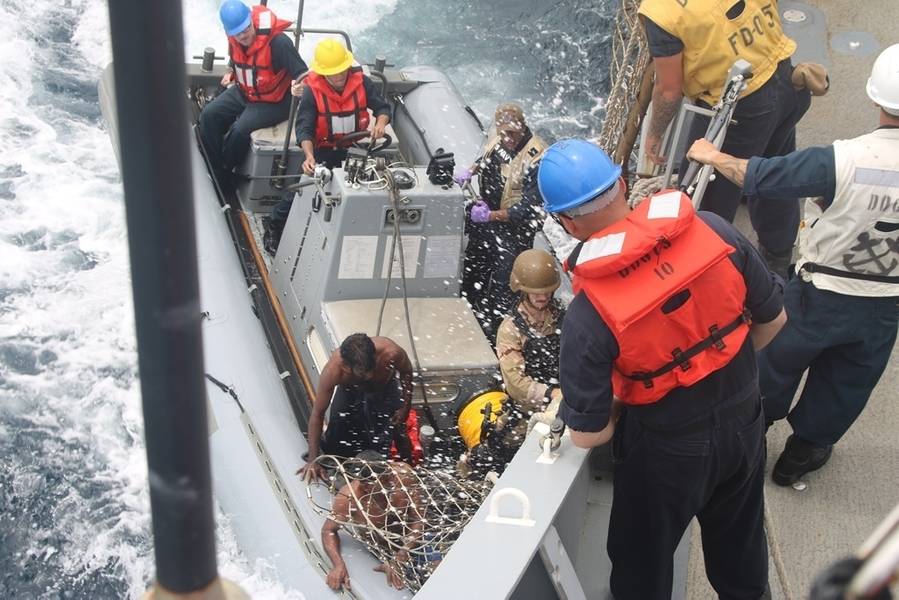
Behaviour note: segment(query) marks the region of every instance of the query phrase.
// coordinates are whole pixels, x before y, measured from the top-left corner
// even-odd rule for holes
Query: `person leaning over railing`
[[[787,285],[785,303],[790,322],[759,357],[760,381],[766,417],[772,421],[787,417],[793,430],[771,474],[774,482],[785,487],[826,464],[835,445],[861,413],[887,365],[897,337],[899,286],[899,143],[899,43],[884,50],[874,64],[867,86],[867,94],[878,107],[879,125],[875,131],[850,140],[840,140],[827,147],[811,147],[782,157],[741,159],[716,150],[707,140],[699,139],[688,152],[688,157],[710,165],[741,188],[744,194],[762,205],[773,206],[797,196],[815,198],[807,202],[795,275]],[[809,372],[797,404],[789,409],[804,372]]]
[[[662,191],[629,210],[621,170],[600,148],[584,140],[562,140],[546,150],[537,179],[547,209],[579,243],[566,261],[576,295],[568,307],[562,330],[560,358],[561,403],[558,414],[571,431],[571,442],[587,449],[613,441],[614,483],[607,549],[612,563],[610,586],[616,600],[670,600],[672,591],[673,553],[693,517],[700,521],[707,578],[721,598],[761,598],[767,587],[767,547],[763,523],[764,423],[758,389],[756,350],[765,346],[783,325],[782,285],[752,246],[733,226],[714,214],[694,211],[690,199],[677,191]]]

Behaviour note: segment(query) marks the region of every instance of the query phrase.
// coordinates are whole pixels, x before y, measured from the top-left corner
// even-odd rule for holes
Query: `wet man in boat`
[[[522,107],[514,103],[502,103],[495,110],[494,134],[489,137],[482,155],[472,166],[457,173],[454,178],[459,185],[467,185],[477,173],[481,199],[471,207],[468,245],[466,249],[463,270],[462,292],[472,307],[489,340],[494,340],[500,320],[512,310],[515,298],[508,285],[514,259],[523,251],[532,247],[535,233],[542,225],[543,214],[537,203],[540,199],[523,194],[527,178],[537,166],[547,144],[527,127]]]
[[[283,32],[293,23],[279,18],[265,6],[257,5],[251,9],[238,0],[227,0],[220,6],[220,19],[228,37],[230,66],[220,83],[228,88],[202,109],[199,119],[199,133],[215,176],[223,186],[233,185],[233,169],[241,164],[249,150],[251,133],[255,130],[276,125],[288,118],[291,100],[290,88],[292,81],[308,69],[290,38]]]
[[[897,336],[899,285],[899,76],[899,43],[884,50],[875,62],[867,86],[867,95],[878,107],[879,124],[876,130],[851,140],[841,140],[828,147],[812,147],[777,158],[739,159],[717,150],[706,140],[696,141],[688,156],[713,167],[743,189],[744,195],[772,205],[796,195],[814,199],[806,201],[805,220],[796,271],[786,288],[785,303],[789,320],[785,328],[759,356],[760,381],[767,420],[787,418],[793,430],[772,472],[773,482],[787,487],[827,462],[834,446],[864,409],[890,358]],[[807,377],[796,405],[789,409],[804,373]]]
[[[345,526],[356,527],[356,533],[365,543],[378,548],[390,558],[374,569],[384,573],[390,586],[400,590],[406,585],[401,574],[416,576],[412,569],[424,567],[431,571],[439,560],[427,560],[427,565],[421,564],[423,558],[417,550],[422,546],[425,533],[425,497],[409,465],[401,462],[385,461],[383,456],[371,451],[367,451],[344,463],[346,480],[338,484],[338,490],[332,502],[331,511],[321,530],[323,548],[333,565],[326,577],[326,583],[332,590],[350,589],[350,579],[346,564],[342,557],[339,530]]]
[[[341,141],[345,136],[370,130],[371,144],[383,137],[390,118],[390,106],[380,94],[380,90],[359,66],[354,66],[354,55],[338,40],[329,38],[317,43],[310,73],[303,83],[295,83],[292,89],[293,94],[301,97],[296,119],[296,139],[305,156],[302,166],[304,174],[312,176],[318,163],[330,169],[339,168],[347,154],[347,144]],[[293,201],[292,196],[275,206],[265,233],[264,246],[274,256]],[[372,126],[369,111],[373,114],[374,122]]]
[[[527,415],[544,412],[554,414],[561,399],[559,383],[559,341],[565,310],[553,296],[561,282],[554,258],[547,251],[540,249],[529,249],[516,256],[510,280],[511,291],[518,294],[520,299],[513,312],[502,321],[497,334],[496,351],[506,392]]]
[[[715,0],[694,0],[675,2],[668,0],[643,0],[639,7],[655,69],[655,82],[652,97],[652,116],[644,148],[649,159],[660,164],[664,162],[660,145],[667,126],[678,112],[683,96],[707,109],[719,101],[728,71],[739,57],[752,65],[752,77],[737,105],[723,145],[724,151],[738,157],[783,155],[795,150],[795,126],[810,105],[809,89],[795,89],[792,78],[793,70],[791,59],[797,44],[783,33],[776,0],[734,0],[730,2]],[[775,205],[760,204],[754,199],[748,199],[749,216],[759,239],[759,249],[771,269],[783,276],[791,259],[800,219],[798,198]],[[700,208],[716,213],[732,223],[740,200],[740,188],[721,177],[709,182]],[[702,137],[708,123],[707,119],[694,119],[688,141]]]
[[[630,211],[620,168],[600,148],[584,140],[561,140],[547,150],[541,162],[538,182],[547,209],[579,243],[565,262],[577,294],[568,307],[561,338],[560,374],[563,396],[558,415],[571,430],[571,441],[583,449],[603,445],[613,438],[614,484],[607,547],[612,564],[610,587],[615,600],[670,600],[672,592],[673,553],[691,519],[699,517],[708,579],[721,598],[761,598],[766,591],[768,559],[763,519],[764,437],[765,425],[759,396],[756,351],[766,346],[785,323],[782,286],[747,239],[717,214],[694,211],[690,198],[676,191],[659,192]]]
[[[412,389],[412,366],[405,351],[390,339],[382,336],[370,337],[363,333],[356,333],[347,337],[331,356],[320,375],[308,427],[308,454],[305,458],[307,464],[297,472],[305,477],[323,477],[322,467],[314,462],[321,453],[351,458],[364,450],[373,450],[386,457],[390,454],[391,445],[395,443],[400,455],[411,460],[411,445],[405,431],[405,424],[411,407]],[[330,405],[330,410],[327,430],[323,433],[324,417]]]

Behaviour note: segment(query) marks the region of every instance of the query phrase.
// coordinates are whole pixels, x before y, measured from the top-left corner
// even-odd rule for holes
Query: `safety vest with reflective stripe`
[[[797,263],[797,270],[803,279],[812,283],[816,288],[853,296],[874,297],[899,296],[899,129],[880,129],[853,139],[836,141],[833,145],[836,172],[834,200],[824,211],[815,199],[807,200],[804,220],[800,233],[800,257]]]
[[[676,388],[690,386],[728,364],[741,348],[749,331],[748,314],[745,310],[746,287],[742,275],[727,257],[735,251],[695,214],[690,198],[676,191],[667,191],[646,199],[626,218],[602,230],[577,247],[564,265],[572,273],[575,293],[584,292],[616,338],[621,353],[613,364],[612,383],[614,394],[627,404],[638,405],[654,403]]]
[[[228,36],[230,57],[233,64],[235,80],[248,101],[253,102],[280,102],[290,88],[291,80],[286,68],[275,71],[272,64],[271,41],[291,26],[292,22],[280,19],[270,10],[260,5],[252,7],[252,22],[257,35],[247,49],[239,43],[234,36]]]
[[[350,69],[344,88],[341,92],[337,92],[324,77],[316,73],[310,73],[306,80],[306,84],[311,90],[316,103],[317,115],[314,137],[314,146],[318,148],[334,148],[339,139],[351,133],[367,130],[370,121],[367,106],[367,97],[364,86],[363,74],[361,68],[355,67]]]
[[[683,94],[692,100],[701,99],[713,105],[720,99],[726,74],[737,59],[742,58],[751,63],[753,75],[743,95],[749,95],[767,82],[774,73],[779,62],[793,55],[796,48],[795,42],[784,34],[776,0],[745,0],[743,11],[731,18],[727,17],[738,3],[733,0],[643,0],[637,11],[683,42]]]

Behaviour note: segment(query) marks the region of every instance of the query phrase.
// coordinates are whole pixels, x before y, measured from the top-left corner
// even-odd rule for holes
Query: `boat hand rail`
[[[348,33],[344,30],[323,28],[311,28],[301,27],[299,30],[301,36],[307,34],[332,34],[341,36],[344,40],[346,48],[351,52],[353,51],[351,41]],[[297,28],[290,28],[286,31],[291,31],[296,33]]]

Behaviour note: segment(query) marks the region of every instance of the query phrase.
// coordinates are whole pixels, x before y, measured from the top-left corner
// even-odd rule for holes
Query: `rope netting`
[[[489,493],[493,483],[460,479],[452,471],[410,466],[400,462],[321,455],[315,461],[329,472],[328,481],[307,484],[307,495],[315,511],[339,524],[344,531],[362,544],[377,558],[397,574],[410,590],[417,591],[436,568]],[[329,506],[321,505],[313,492],[315,487],[326,487],[333,498]]]
[[[637,110],[647,68],[651,60],[644,32],[637,13],[640,0],[621,0],[618,5],[613,36],[610,76],[611,84],[606,104],[606,110],[602,129],[596,141],[610,155],[617,158],[620,153],[622,158],[629,155],[635,134],[631,139],[628,134],[632,131],[636,132],[643,111]]]

